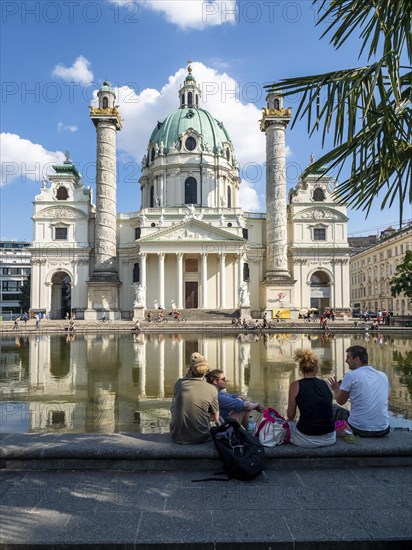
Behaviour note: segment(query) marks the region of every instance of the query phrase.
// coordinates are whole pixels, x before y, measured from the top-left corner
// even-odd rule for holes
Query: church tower
[[[88,308],[85,313],[85,319],[95,319],[100,318],[103,311],[113,318],[120,318],[119,305],[119,288],[121,284],[119,281],[117,261],[116,204],[116,133],[122,129],[122,120],[115,104],[115,93],[109,82],[105,81],[97,94],[98,98],[98,108],[90,107],[90,117],[96,129],[97,150],[96,155],[96,203],[94,268],[88,286]]]
[[[286,130],[291,118],[291,110],[283,108],[283,97],[270,92],[267,97],[267,107],[263,109],[263,116],[259,126],[266,136],[266,262],[265,279],[262,284],[263,295],[262,300],[266,309],[289,306],[293,303],[293,290],[294,282],[288,270],[287,239],[286,179],[286,153],[285,138]]]

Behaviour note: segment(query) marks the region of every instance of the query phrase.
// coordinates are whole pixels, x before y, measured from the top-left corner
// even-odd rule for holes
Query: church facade
[[[54,166],[55,173],[46,180],[34,201],[34,240],[30,249],[32,254],[32,310],[49,312],[51,318],[61,318],[68,311],[75,311],[78,319],[100,320],[103,312],[112,319],[143,318],[146,310],[156,308],[199,309],[207,311],[239,311],[242,316],[261,317],[266,310],[270,315],[278,309],[295,318],[302,309],[330,307],[341,311],[349,307],[349,254],[346,208],[332,197],[336,182],[330,177],[313,174],[286,193],[286,129],[291,117],[290,109],[284,109],[282,97],[269,94],[259,127],[266,136],[266,213],[247,212],[239,206],[239,189],[241,182],[234,146],[223,124],[200,106],[201,91],[189,65],[188,74],[179,91],[179,107],[153,129],[143,161],[140,181],[141,207],[138,212],[118,213],[116,209],[116,133],[122,129],[122,120],[115,102],[115,92],[106,81],[98,92],[98,108],[90,107],[90,118],[95,126],[97,140],[96,203],[68,156],[63,164]]]

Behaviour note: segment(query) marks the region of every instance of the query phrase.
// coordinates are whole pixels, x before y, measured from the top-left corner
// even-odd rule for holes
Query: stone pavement
[[[124,434],[66,434],[60,435],[0,434],[1,502],[0,548],[75,548],[170,549],[299,549],[319,548],[409,548],[412,538],[412,434],[408,432],[393,432],[385,439],[363,440],[351,445],[340,439],[334,447],[312,450],[300,449],[291,445],[268,449],[267,470],[252,482],[229,481],[191,482],[211,475],[222,468],[212,444],[189,446],[173,445],[168,434],[140,436]]]

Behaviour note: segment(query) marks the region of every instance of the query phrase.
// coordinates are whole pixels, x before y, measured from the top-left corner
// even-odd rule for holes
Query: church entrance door
[[[71,278],[66,272],[56,272],[52,278],[52,289],[51,298],[50,317],[53,319],[63,319],[67,312],[71,314]]]
[[[198,309],[198,282],[194,281],[185,282],[185,309]]]
[[[311,308],[317,308],[321,315],[325,309],[330,307],[330,281],[329,277],[326,273],[321,271],[316,271],[312,276],[310,280],[311,292],[311,299],[310,304]]]

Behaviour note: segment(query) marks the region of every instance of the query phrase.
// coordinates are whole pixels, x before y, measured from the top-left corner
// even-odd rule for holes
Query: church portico
[[[165,308],[174,307],[178,309],[235,309],[239,306],[238,289],[243,284],[243,252],[234,253],[208,253],[195,251],[189,247],[182,253],[170,247],[168,252],[162,252],[155,250],[148,250],[138,256],[138,260],[140,268],[140,280],[136,282],[144,292],[144,301],[141,305],[148,309],[161,307]],[[147,279],[147,271],[151,273],[150,280]]]

